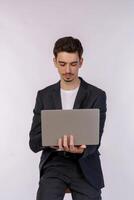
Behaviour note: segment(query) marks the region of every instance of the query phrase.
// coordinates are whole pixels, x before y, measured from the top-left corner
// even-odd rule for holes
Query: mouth
[[[74,75],[72,74],[64,74],[64,76],[65,78],[69,79]]]
[[[74,74],[63,74],[64,80],[67,81],[72,81],[73,75]]]

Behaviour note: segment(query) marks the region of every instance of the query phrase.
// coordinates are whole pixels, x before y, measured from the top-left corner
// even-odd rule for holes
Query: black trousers
[[[56,153],[51,156],[50,157],[45,165],[43,170],[43,174],[39,182],[39,187],[37,192],[37,196],[36,200],[63,200],[65,193],[66,188],[69,188],[71,192],[72,198],[74,200],[101,200],[101,190],[96,189],[88,183],[83,175],[81,170],[78,164],[77,157],[67,155],[63,155],[62,153]]]

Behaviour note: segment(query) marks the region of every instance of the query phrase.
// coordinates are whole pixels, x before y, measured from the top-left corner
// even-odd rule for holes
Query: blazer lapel
[[[60,90],[60,81],[56,84],[55,85],[55,86],[53,90],[53,95],[52,93],[54,103],[55,109],[62,109],[61,97]]]
[[[81,81],[81,83],[77,94],[76,97],[74,104],[73,109],[77,109],[81,108],[81,105],[82,103],[85,99],[87,93],[86,92],[86,85],[82,78],[80,77],[79,77]]]

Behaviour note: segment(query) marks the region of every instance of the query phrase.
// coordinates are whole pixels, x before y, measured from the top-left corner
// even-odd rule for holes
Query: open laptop
[[[73,135],[74,137],[74,141],[75,145],[79,145],[83,144],[88,145],[97,145],[99,142],[99,121],[100,116],[99,109],[75,109],[71,110],[42,110],[41,113],[41,117],[42,137],[42,146],[57,146],[58,142],[58,139],[64,135]]]

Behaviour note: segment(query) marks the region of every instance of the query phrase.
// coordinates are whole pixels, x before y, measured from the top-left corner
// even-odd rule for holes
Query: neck
[[[61,79],[60,85],[62,89],[67,90],[71,90],[76,88],[80,86],[80,79],[78,78],[70,82],[65,82],[65,81]]]

